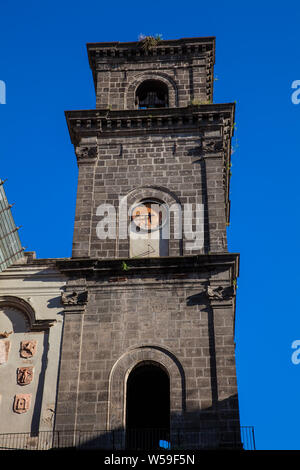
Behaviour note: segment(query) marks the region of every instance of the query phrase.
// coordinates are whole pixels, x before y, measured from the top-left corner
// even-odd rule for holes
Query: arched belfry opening
[[[169,107],[168,100],[168,88],[166,84],[159,80],[150,79],[142,82],[139,86],[136,91],[135,102],[138,109],[159,108]]]
[[[165,442],[169,440],[170,426],[170,382],[168,374],[159,364],[150,362],[142,362],[132,370],[127,380],[126,393],[126,447],[129,449],[136,449],[157,448],[164,445]]]

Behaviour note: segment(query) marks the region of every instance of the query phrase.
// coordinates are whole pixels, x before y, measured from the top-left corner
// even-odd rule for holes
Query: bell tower
[[[239,419],[234,349],[235,294],[240,255],[228,252],[226,226],[229,221],[230,203],[229,198],[231,139],[233,133],[235,104],[213,104],[215,37],[163,40],[148,37],[141,41],[124,43],[116,42],[87,44],[87,50],[96,91],[96,108],[92,110],[66,111],[66,118],[79,169],[72,258],[57,262],[60,269],[69,279],[62,299],[65,316],[55,430],[86,430],[95,432],[105,448],[111,448],[111,437],[119,448],[144,447],[150,428],[154,430],[153,448],[161,438],[169,441],[174,448],[180,445],[189,448],[216,448],[239,445]]]

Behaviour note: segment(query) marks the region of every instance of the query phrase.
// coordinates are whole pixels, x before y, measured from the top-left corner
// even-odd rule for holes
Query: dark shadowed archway
[[[159,448],[163,441],[168,441],[170,429],[170,383],[169,376],[159,364],[143,362],[137,365],[131,372],[127,380],[126,401],[126,445],[127,449],[142,449],[151,447],[154,448]]]
[[[148,79],[140,84],[136,91],[136,104],[138,109],[159,108],[168,107],[168,89],[167,85],[163,82],[159,80],[152,79]]]

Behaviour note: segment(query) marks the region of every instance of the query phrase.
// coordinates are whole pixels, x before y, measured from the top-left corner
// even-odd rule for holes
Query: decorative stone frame
[[[141,83],[147,80],[155,80],[160,81],[166,85],[168,89],[168,107],[171,108],[178,107],[178,92],[176,84],[172,78],[165,73],[157,72],[148,72],[136,76],[134,81],[129,84],[125,93],[125,109],[136,109],[135,101],[135,97],[137,89]]]
[[[126,392],[127,380],[132,370],[140,363],[153,363],[163,368],[169,377],[170,383],[170,413],[171,427],[179,424],[182,418],[182,415],[185,409],[185,377],[183,369],[180,363],[172,353],[162,347],[149,345],[136,347],[123,354],[117,361],[112,368],[109,379],[109,395],[107,425],[107,430],[121,430],[126,428]]]
[[[31,305],[26,301],[20,297],[12,296],[0,296],[0,307],[12,307],[18,310],[25,315],[26,323],[29,331],[42,331],[47,329],[52,326],[56,319],[38,320],[36,317],[35,311]]]
[[[174,204],[178,204],[182,211],[182,205],[180,201],[176,195],[167,189],[162,187],[150,186],[145,186],[134,189],[125,196],[127,203],[127,208],[128,210],[135,205],[143,200],[148,199],[152,199],[160,201],[169,207],[170,207]],[[170,228],[169,251],[169,256],[182,256],[182,239],[174,239],[174,224],[170,223]],[[125,258],[129,258],[130,246],[130,239],[128,236],[127,239],[120,239],[118,244],[119,246],[119,254],[122,258],[126,252]],[[127,228],[130,222],[130,217],[128,213],[127,220]]]

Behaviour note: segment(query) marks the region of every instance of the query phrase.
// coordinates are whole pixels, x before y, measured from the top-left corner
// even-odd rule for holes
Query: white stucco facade
[[[20,433],[52,430],[54,425],[56,396],[63,321],[63,307],[61,303],[61,295],[65,282],[64,276],[58,271],[55,265],[55,260],[36,260],[32,254],[0,273],[0,424],[0,434],[7,433]]]

